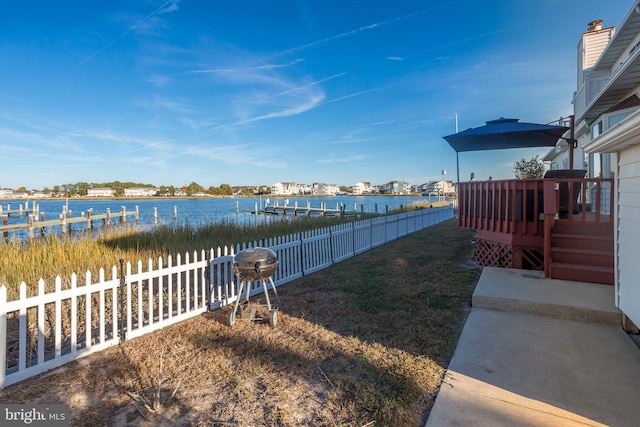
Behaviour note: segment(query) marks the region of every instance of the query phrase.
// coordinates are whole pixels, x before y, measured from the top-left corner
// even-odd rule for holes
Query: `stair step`
[[[554,247],[551,249],[553,262],[559,263],[576,264],[590,266],[590,265],[594,266],[613,267],[614,263],[614,254],[612,250],[591,249],[583,248]]]
[[[614,285],[614,268],[608,266],[586,265],[571,263],[553,262],[551,263],[550,274],[551,278],[587,282]]]
[[[592,240],[605,241],[613,241],[613,235],[606,235],[584,234],[560,233],[551,232],[551,238],[558,238],[581,239]]]
[[[560,247],[581,249],[587,249],[608,251],[613,253],[614,247],[614,243],[613,236],[578,235],[568,234],[552,234],[551,239],[551,243],[552,247]]]
[[[556,221],[551,232],[555,232],[563,234],[578,234],[582,235],[586,234],[601,235],[613,235],[613,223],[589,222],[570,222]]]

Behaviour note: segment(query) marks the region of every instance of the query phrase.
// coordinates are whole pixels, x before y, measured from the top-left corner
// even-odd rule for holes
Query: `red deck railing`
[[[613,211],[613,179],[591,179],[552,178],[536,180],[506,180],[469,182],[459,183],[458,190],[459,226],[500,233],[525,235],[530,234],[538,234],[545,213],[556,215],[559,220],[590,222],[610,222]]]
[[[546,272],[551,259],[551,231],[556,221],[565,221],[575,223],[607,223],[612,225],[614,204],[613,191],[613,179],[548,178],[536,180],[509,180],[466,182],[458,184],[458,192],[459,226],[476,229],[476,236],[486,240],[494,241],[520,248],[533,248],[543,253]]]
[[[480,230],[509,234],[528,234],[532,232],[536,235],[539,216],[534,213],[542,213],[543,205],[542,195],[543,191],[543,180],[502,180],[498,181],[468,182],[459,184],[458,193],[459,215],[459,225]]]

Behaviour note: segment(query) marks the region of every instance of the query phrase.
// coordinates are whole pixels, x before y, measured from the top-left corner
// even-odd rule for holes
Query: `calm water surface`
[[[271,206],[276,202],[282,207],[287,201],[290,208],[297,202],[299,208],[305,208],[308,202],[312,208],[320,208],[324,202],[327,209],[344,208],[347,212],[354,211],[369,213],[383,213],[388,209],[400,208],[416,201],[426,201],[429,197],[419,196],[336,196],[334,197],[297,197],[293,198],[281,197],[236,198],[168,199],[150,199],[94,200],[62,199],[37,201],[41,213],[45,220],[58,219],[60,214],[67,208],[74,218],[80,216],[92,208],[94,215],[105,213],[109,208],[112,213],[120,212],[123,205],[127,212],[134,212],[137,206],[139,213],[139,224],[150,226],[154,225],[154,211],[157,211],[157,223],[173,225],[188,225],[197,228],[201,226],[224,221],[245,224],[254,224],[258,221],[274,220],[271,216],[254,214],[256,206],[262,207],[267,203]],[[12,209],[17,209],[22,203],[24,207],[25,200],[13,200],[9,202],[1,202],[4,209],[10,204]],[[27,216],[19,217],[13,214],[9,220],[10,224],[27,222]],[[81,229],[82,226],[74,224],[74,229]],[[134,217],[128,217],[127,221],[132,222]],[[29,201],[30,207],[34,201]]]

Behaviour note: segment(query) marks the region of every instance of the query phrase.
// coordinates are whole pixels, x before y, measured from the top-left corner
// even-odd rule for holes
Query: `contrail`
[[[313,82],[284,91],[270,96],[267,99],[288,94],[304,88],[310,87],[339,77],[343,76],[347,74],[346,72],[340,72],[342,73],[335,74],[321,79]]]
[[[186,71],[186,73],[197,74],[229,73],[233,72],[263,70],[269,70],[289,67],[297,64],[304,61],[303,59],[296,59],[288,63],[280,64],[266,64],[243,68],[223,68],[200,70]]]
[[[327,104],[335,102],[354,97],[380,90],[382,88],[374,88],[372,89],[364,90],[362,91],[347,95],[336,98],[330,99],[323,104]]]
[[[412,13],[367,25],[342,33],[324,38],[295,47],[281,51],[271,56],[287,54],[321,45],[355,34],[365,31],[388,25],[428,13],[447,7],[452,4],[459,3],[457,0],[448,4],[444,4],[428,9]]]
[[[432,51],[441,49],[461,44],[471,41],[487,37],[512,30],[519,27],[513,27],[511,28],[506,28],[487,33],[482,34],[446,44],[434,47],[411,54],[406,56],[406,58],[412,57],[424,54]]]
[[[170,4],[174,4],[176,8],[171,8],[166,11],[168,12],[176,10],[177,6],[178,0],[167,0],[159,7],[137,22],[132,26],[128,28],[125,32],[102,48],[93,54],[85,58],[82,63],[88,62],[103,52],[110,48],[127,35],[136,29],[150,18],[156,15],[162,11],[166,6]]]

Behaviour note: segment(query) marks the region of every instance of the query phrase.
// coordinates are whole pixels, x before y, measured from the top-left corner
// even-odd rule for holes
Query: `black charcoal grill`
[[[261,282],[266,302],[266,307],[269,313],[269,322],[272,327],[275,327],[277,323],[277,315],[278,307],[272,307],[268,293],[267,281],[269,281],[274,294],[278,302],[278,306],[282,305],[272,278],[278,266],[278,260],[276,254],[271,249],[259,247],[239,251],[233,258],[233,264],[234,272],[239,280],[237,291],[237,298],[233,309],[228,316],[228,326],[232,327],[235,323],[237,318],[252,320],[259,320],[260,318],[256,317],[257,309],[260,305],[249,303],[250,289],[250,283],[257,281]],[[246,297],[246,301],[240,306],[243,291],[245,291]]]

